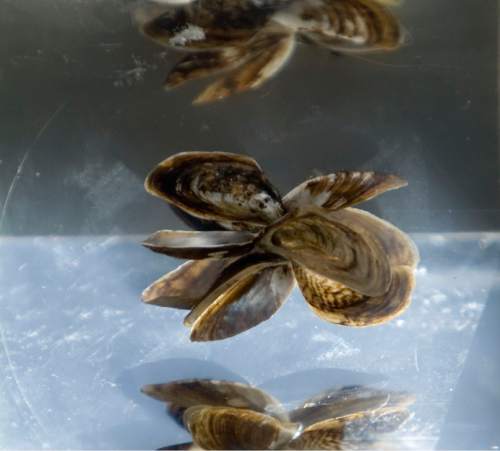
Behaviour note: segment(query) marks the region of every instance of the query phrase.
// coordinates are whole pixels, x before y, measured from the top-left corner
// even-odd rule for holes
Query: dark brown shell
[[[191,341],[199,341],[218,340],[230,337],[245,331],[270,318],[283,304],[288,297],[294,285],[294,278],[289,264],[276,267],[269,267],[248,276],[235,283],[226,290],[213,302],[205,309],[193,324],[191,335]]]
[[[195,217],[219,223],[226,228],[234,230],[255,230],[278,219],[284,212],[279,193],[269,182],[255,161],[247,156],[218,152],[187,152],[177,154],[163,161],[147,177],[145,187],[148,192],[165,200]]]
[[[137,8],[134,14],[136,21],[146,36],[163,45],[181,48],[201,50],[210,50],[234,46],[243,45],[250,41],[256,33],[266,25],[272,15],[285,1],[281,0],[270,1],[261,6],[256,2],[249,0],[196,0],[186,5],[150,5]]]
[[[228,290],[244,281],[263,270],[287,264],[281,257],[277,256],[262,254],[250,254],[236,260],[225,268],[218,279],[212,285],[211,290],[203,300],[197,304],[184,320],[185,325],[191,327],[218,298],[224,295]],[[202,321],[206,321],[206,315]]]

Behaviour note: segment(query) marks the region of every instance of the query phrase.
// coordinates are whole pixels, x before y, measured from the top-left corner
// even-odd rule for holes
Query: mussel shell
[[[289,24],[301,35],[307,40],[340,52],[352,52],[396,49],[402,42],[403,36],[399,22],[393,14],[376,0],[302,0],[292,3],[290,8],[276,14],[273,19],[282,24]]]
[[[250,0],[197,0],[189,4],[180,6],[168,5],[160,7],[143,7],[135,11],[135,17],[143,33],[150,38],[163,45],[180,48],[201,50],[222,48],[230,46],[243,45],[249,41],[268,21],[270,17],[284,1],[278,0],[258,3]]]
[[[305,428],[300,435],[290,442],[288,447],[292,449],[357,449],[361,450],[375,448],[383,436],[396,431],[412,416],[406,408],[383,407],[371,411],[355,413],[339,418],[332,418],[317,422]]]
[[[353,230],[330,218],[327,211],[320,208],[300,210],[269,227],[259,242],[259,247],[269,252],[280,255],[298,265],[321,276],[338,282],[362,294],[370,296],[379,296],[387,292],[391,279],[391,273],[389,263],[381,245],[373,236],[360,234]]]
[[[266,269],[281,266],[287,264],[285,260],[278,256],[270,254],[265,254],[251,253],[236,260],[226,267],[212,286],[210,291],[201,302],[199,302],[185,318],[184,323],[186,326],[191,327],[218,298],[226,293],[227,290],[254,275]]]
[[[376,443],[384,437],[396,431],[413,416],[406,407],[382,407],[374,411],[351,415],[342,419],[345,423],[344,430],[344,440],[350,444],[361,444]],[[311,427],[322,428],[321,422]]]
[[[284,197],[283,202],[288,211],[292,211],[298,208],[306,207],[312,204],[332,211],[351,206],[371,199],[387,191],[397,189],[406,186],[407,182],[403,179],[395,175],[370,172],[349,172],[343,171],[313,178],[299,185],[292,190]]]
[[[215,221],[224,227],[235,230],[254,230],[278,219],[284,212],[279,193],[269,182],[255,160],[245,156],[220,152],[187,152],[174,155],[160,163],[146,178],[145,187],[148,192],[165,200],[194,216],[206,220]]]
[[[194,100],[193,104],[202,104],[223,99],[231,95],[252,89],[256,89],[282,69],[292,54],[295,47],[295,37],[290,31],[282,28],[271,30],[266,29],[256,35],[244,50],[244,57],[240,57],[239,66],[235,68],[226,75],[212,83]]]
[[[202,232],[161,230],[156,232],[141,243],[150,250],[177,258],[190,259],[225,258],[235,256],[243,255],[249,252],[254,246],[255,235],[244,231],[208,231]]]
[[[347,386],[329,390],[315,396],[307,400],[299,407],[289,413],[290,421],[301,423],[305,429],[327,420],[345,418],[349,417],[351,419],[361,417],[351,417],[357,414],[374,414],[375,416],[388,415],[394,412],[406,411],[409,406],[415,402],[415,396],[406,392],[398,392],[363,386]]]
[[[357,413],[363,412],[372,411],[387,405],[391,397],[391,393],[383,390],[360,386],[349,386],[332,389],[315,396],[307,400],[299,407],[289,413],[290,421],[301,423],[305,429],[306,428],[316,423],[326,420],[333,419],[337,419]]]
[[[280,403],[274,398],[256,387],[241,383],[208,379],[185,379],[163,384],[157,384],[147,385],[142,388],[142,392],[156,399],[167,403],[172,407],[176,417],[181,417],[186,409],[193,406],[204,405],[248,409],[256,412],[265,413],[280,419],[287,420],[287,415]]]
[[[343,447],[344,427],[344,422],[341,420],[332,420],[322,426],[324,427],[313,429],[307,429],[303,431],[296,437],[287,444],[287,449],[304,450],[331,450],[350,449]]]
[[[271,416],[245,409],[207,406],[196,406],[188,408],[184,415],[184,421],[192,435],[194,442],[204,449],[215,449],[226,450],[237,449],[258,450],[274,449],[287,442],[292,438],[297,429],[296,425],[286,425]]]
[[[298,283],[305,298],[314,312],[324,319],[334,323],[359,327],[374,325],[385,322],[400,314],[407,308],[411,301],[411,296],[414,286],[414,269],[419,260],[418,250],[410,238],[394,226],[367,212],[352,208],[348,208],[337,211],[329,212],[327,217],[357,233],[365,238],[369,237],[379,243],[391,267],[391,282],[385,294],[373,296],[366,295],[335,279],[317,274],[303,265],[294,264],[294,272]]]
[[[391,272],[391,281],[387,292],[379,296],[370,296],[364,295],[328,278],[316,274],[299,265],[294,265],[295,277],[304,297],[315,314],[326,321],[347,326],[358,327],[372,326],[386,322],[402,313],[409,305],[411,301],[411,294],[414,288],[414,279],[413,270],[404,266],[394,267]]]
[[[270,318],[283,304],[288,297],[294,285],[294,279],[292,271],[289,265],[265,268],[236,282],[225,291],[197,318],[192,327],[191,341],[204,341],[224,339],[243,332]]]
[[[247,53],[245,48],[239,48],[231,47],[226,49],[210,50],[191,52],[186,55],[171,69],[164,82],[164,87],[167,89],[175,88],[184,84],[189,81],[215,75],[224,71],[228,71],[235,68],[245,60]]]
[[[406,266],[412,269],[416,267],[420,259],[418,249],[412,239],[398,228],[386,221],[366,211],[354,208],[347,208],[330,213],[329,217],[342,224],[347,227],[351,228],[361,234],[374,236],[381,245],[389,261],[392,266]]]
[[[383,408],[378,411],[374,412],[362,419],[358,420],[358,422],[353,424],[350,429],[354,432],[357,430],[362,430],[364,434],[378,435],[381,434],[389,434],[396,431],[411,418],[412,414],[407,409],[401,408]]]
[[[165,307],[184,309],[191,309],[199,303],[207,294],[214,283],[220,276],[223,271],[234,259],[213,259],[191,260],[184,263],[174,270],[161,277],[144,290],[142,294],[142,299],[144,303]]]

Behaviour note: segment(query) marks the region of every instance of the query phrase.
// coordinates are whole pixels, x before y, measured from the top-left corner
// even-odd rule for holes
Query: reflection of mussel
[[[378,389],[358,386],[336,388],[309,399],[296,409],[288,411],[273,397],[254,387],[239,383],[201,379],[192,379],[145,386],[143,392],[156,399],[167,403],[169,411],[191,433],[194,445],[204,449],[364,449],[376,446],[390,433],[395,432],[409,417],[408,406],[414,402],[413,396],[400,392],[391,392]],[[182,444],[183,448],[176,445],[164,449],[187,449],[191,444]]]
[[[224,230],[186,232],[163,230],[155,233],[144,242],[145,246],[157,252],[190,260],[155,282],[143,292],[143,300],[150,304],[191,310],[184,323],[191,328],[191,339],[195,341],[217,340],[232,336],[248,329],[267,319],[277,311],[287,298],[296,280],[306,300],[314,312],[327,321],[350,326],[366,326],[381,323],[399,314],[408,306],[414,283],[413,271],[418,260],[418,253],[412,241],[402,232],[390,224],[366,212],[349,207],[385,192],[406,185],[405,181],[396,176],[367,172],[338,172],[306,181],[282,198],[253,159],[245,156],[218,152],[192,152],[178,154],[160,163],[147,178],[145,184],[147,190],[194,217],[213,223]]]
[[[401,42],[401,32],[398,22],[384,5],[392,2],[388,0],[270,0],[266,1],[242,0],[197,0],[187,5],[153,6],[139,8],[136,12],[136,19],[144,34],[159,43],[173,48],[191,51],[170,72],[165,82],[166,87],[177,87],[190,80],[225,72],[223,76],[211,84],[195,99],[195,103],[204,103],[224,98],[234,93],[256,88],[280,70],[293,52],[296,40],[319,45],[338,52],[353,52],[395,49]]]

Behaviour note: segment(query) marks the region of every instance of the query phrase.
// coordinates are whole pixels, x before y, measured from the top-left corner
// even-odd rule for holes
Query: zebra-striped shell
[[[258,450],[275,449],[289,442],[298,430],[299,425],[286,424],[269,415],[246,409],[223,407],[205,406],[201,405],[188,408],[184,414],[184,422],[188,430],[192,435],[193,441],[203,449],[219,449],[223,450],[238,449],[254,449]]]
[[[402,35],[398,21],[387,8],[375,0],[297,0],[288,7],[283,9],[276,13],[273,19],[281,24],[294,29],[299,35],[316,44],[335,50],[345,52],[383,50],[390,50],[400,46]]]

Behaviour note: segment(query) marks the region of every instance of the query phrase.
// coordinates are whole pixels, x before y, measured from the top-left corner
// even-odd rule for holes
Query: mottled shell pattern
[[[220,340],[240,333],[270,318],[284,304],[296,281],[311,310],[323,319],[336,324],[361,327],[382,323],[398,315],[409,305],[414,284],[414,270],[418,262],[418,251],[409,237],[392,225],[367,212],[351,207],[387,191],[405,186],[406,182],[397,176],[370,172],[338,172],[314,178],[299,185],[282,198],[266,177],[257,163],[251,157],[221,152],[187,152],[174,155],[160,163],[146,178],[145,187],[147,191],[217,230],[199,231],[182,231],[160,230],[142,243],[151,250],[188,261],[156,281],[143,292],[142,299],[148,304],[190,310],[183,323],[191,329],[191,341]]]
[[[415,400],[414,396],[403,392],[393,392],[362,386],[337,387],[313,397],[292,411],[287,411],[280,402],[260,389],[241,383],[204,379],[186,379],[163,384],[146,385],[142,392],[167,404],[168,412],[191,433],[193,442],[161,449],[331,449],[358,449],[383,448],[384,439],[403,425],[410,416],[409,407]]]
[[[161,5],[150,3],[135,10],[135,19],[143,34],[164,46],[189,52],[169,73],[165,81],[165,88],[175,88],[191,80],[214,75],[222,75],[204,90],[193,102],[197,104],[215,101],[236,93],[259,87],[282,68],[292,54],[297,41],[318,45],[337,52],[347,53],[365,51],[393,50],[402,43],[402,33],[398,22],[385,5],[395,3],[390,0],[197,0],[185,5]]]

